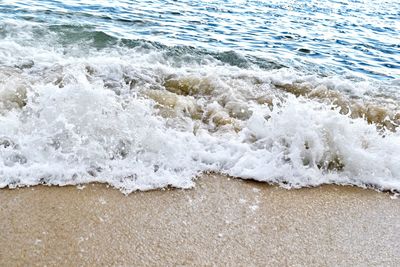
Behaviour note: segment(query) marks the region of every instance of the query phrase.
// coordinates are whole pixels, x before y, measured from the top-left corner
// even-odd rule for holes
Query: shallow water
[[[325,183],[351,184],[389,190],[400,190],[400,106],[400,39],[396,33],[400,32],[400,3],[396,1],[378,1],[374,3],[359,1],[218,1],[99,1],[95,4],[88,1],[0,1],[0,187],[42,184],[76,184],[96,181],[109,183],[127,192],[150,189],[169,185],[186,188],[193,185],[193,179],[198,173],[210,171],[275,183],[290,187],[314,186]]]

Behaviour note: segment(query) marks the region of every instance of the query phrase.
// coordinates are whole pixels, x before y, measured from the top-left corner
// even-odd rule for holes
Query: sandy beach
[[[127,196],[112,188],[102,185],[88,185],[81,189],[73,186],[61,187],[40,186],[13,190],[6,189],[0,190],[0,266],[20,266],[33,265],[40,266],[79,265],[84,266],[103,265],[134,266],[176,265],[273,266],[346,266],[395,266],[399,264],[400,246],[400,200],[391,198],[389,194],[349,187],[332,186],[295,190],[288,190],[256,182],[239,180],[217,175],[204,175],[197,182],[196,188],[189,190],[172,189],[133,193]]]
[[[273,1],[243,0],[228,1],[126,0],[100,1],[0,0],[0,266],[335,266],[400,266],[400,0],[371,1],[327,0]]]

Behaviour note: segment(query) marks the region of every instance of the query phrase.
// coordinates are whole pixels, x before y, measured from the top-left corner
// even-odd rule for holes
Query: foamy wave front
[[[127,193],[137,190],[145,190],[169,186],[188,188],[194,185],[194,178],[201,173],[210,171],[292,187],[314,186],[329,183],[368,186],[383,190],[400,190],[400,141],[398,100],[395,95],[385,96],[372,83],[344,80],[336,77],[324,78],[313,75],[304,75],[289,69],[264,69],[251,65],[244,68],[205,56],[199,60],[190,55],[179,55],[181,61],[164,50],[140,46],[132,48],[116,47],[80,52],[69,47],[69,53],[59,49],[50,50],[39,45],[25,46],[6,38],[1,42],[0,59],[2,63],[0,70],[0,187],[30,186],[39,184],[62,185],[96,182],[108,183]]]

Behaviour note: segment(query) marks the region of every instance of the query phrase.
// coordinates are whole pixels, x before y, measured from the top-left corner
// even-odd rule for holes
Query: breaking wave
[[[0,31],[3,37],[0,41],[0,187],[15,187],[41,184],[62,185],[98,182],[111,184],[126,193],[170,186],[184,188],[192,187],[197,176],[204,172],[216,172],[246,179],[252,179],[294,188],[333,183],[396,191],[400,191],[400,149],[398,80],[376,81],[317,74],[286,67],[277,63],[232,52],[214,52],[183,46],[166,46],[153,42],[117,39],[101,32],[78,30],[65,27],[55,29],[29,28],[25,37],[16,39],[9,28],[20,26],[7,23]]]

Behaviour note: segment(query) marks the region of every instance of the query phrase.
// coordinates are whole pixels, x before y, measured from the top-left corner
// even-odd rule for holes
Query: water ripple
[[[271,60],[287,65],[294,64],[314,69],[316,65],[339,74],[353,74],[378,79],[400,79],[400,18],[400,2],[396,0],[376,1],[358,1],[346,0],[338,1],[314,0],[291,1],[275,0],[266,2],[252,0],[198,1],[180,0],[134,1],[123,0],[115,1],[105,0],[94,2],[86,0],[71,0],[63,1],[45,0],[40,2],[31,0],[17,1],[6,0],[0,2],[1,21],[5,19],[21,19],[37,22],[47,26],[58,25],[93,26],[97,32],[102,31],[110,35],[127,39],[143,39],[149,41],[156,41],[166,45],[186,45],[216,51],[233,51]]]

